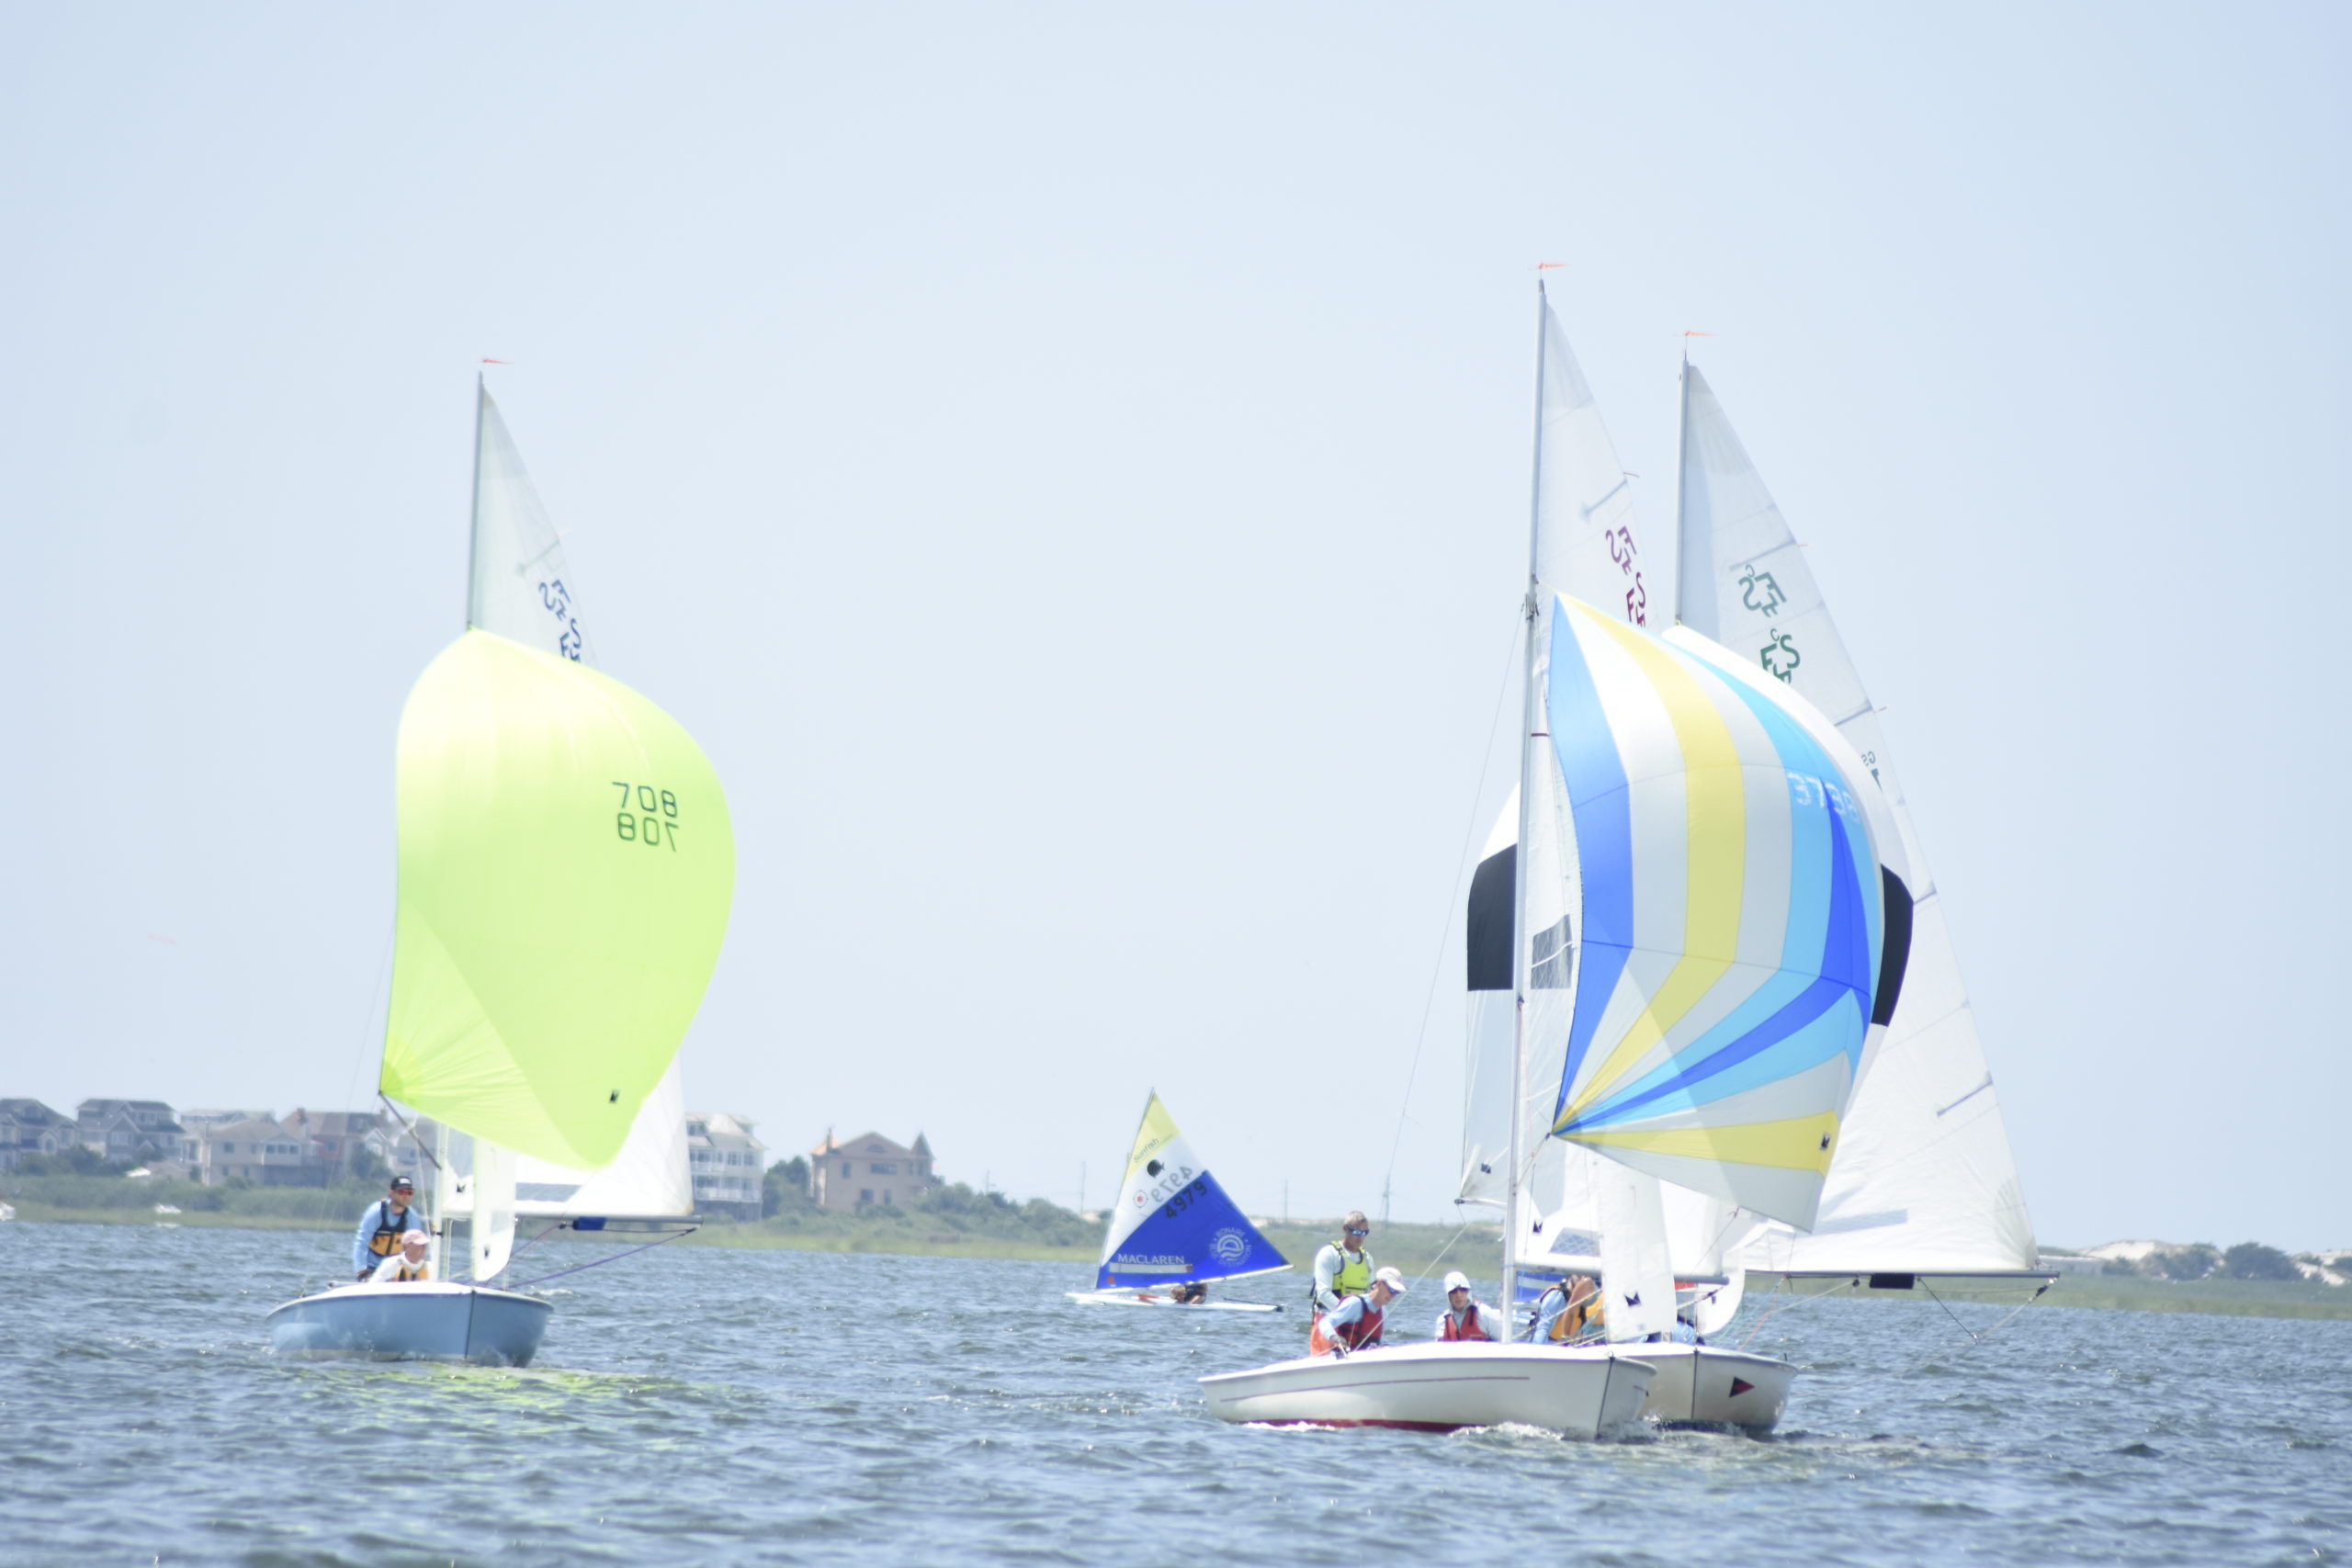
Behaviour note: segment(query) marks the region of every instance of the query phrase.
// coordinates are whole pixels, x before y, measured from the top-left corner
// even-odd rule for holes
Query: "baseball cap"
[[[389,1185],[390,1190],[414,1190],[415,1185],[413,1179],[405,1175],[399,1175],[392,1178]]]
[[[1374,1282],[1384,1284],[1396,1295],[1407,1294],[1407,1288],[1403,1277],[1397,1269],[1392,1266],[1380,1269],[1374,1277]]]
[[[1444,1291],[1449,1293],[1455,1289],[1469,1289],[1469,1280],[1463,1271],[1456,1269],[1448,1272],[1443,1280]]]

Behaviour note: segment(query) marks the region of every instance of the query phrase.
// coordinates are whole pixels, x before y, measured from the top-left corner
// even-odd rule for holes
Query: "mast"
[[[433,1157],[435,1163],[434,1190],[435,1212],[432,1217],[428,1259],[431,1279],[444,1281],[448,1276],[444,1265],[454,1238],[454,1221],[449,1217],[454,1204],[456,1187],[451,1167],[448,1127],[435,1118]]]
[[[1526,1093],[1526,1018],[1531,978],[1529,961],[1532,936],[1527,928],[1529,848],[1539,694],[1536,680],[1536,643],[1541,608],[1537,568],[1541,519],[1545,318],[1549,304],[1539,275],[1536,324],[1535,403],[1528,581],[1522,607],[1524,625],[1523,699],[1519,786],[1518,849],[1515,854],[1511,930],[1513,945],[1513,1029],[1508,1158],[1505,1184],[1501,1305],[1507,1332],[1515,1334],[1518,1285],[1516,1246],[1523,1157],[1521,1124]]]
[[[486,398],[486,380],[482,372],[477,372],[477,400],[472,485],[469,498],[469,567],[467,577],[468,606],[462,626],[469,627],[473,625],[474,590],[479,536],[482,435]]]
[[[1685,334],[1679,381],[1679,417],[1675,491],[1676,591],[1675,618],[1679,623],[1689,625],[1691,595],[1687,586],[1687,570],[1692,556],[1686,535],[1686,484],[1690,425],[1689,362],[1688,338]],[[1705,635],[1714,636],[1713,617],[1710,617]]]

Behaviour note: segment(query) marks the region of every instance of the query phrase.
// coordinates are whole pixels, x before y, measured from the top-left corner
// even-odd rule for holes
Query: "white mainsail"
[[[478,430],[469,569],[469,625],[593,668],[593,649],[581,624],[577,595],[560,539],[492,398],[478,384]],[[692,1214],[694,1203],[681,1069],[674,1058],[638,1112],[619,1156],[599,1171],[578,1170],[524,1155],[504,1162],[477,1160],[470,1139],[458,1137],[451,1156],[460,1177],[447,1198],[444,1217],[467,1220],[480,1203],[489,1216],[475,1233],[488,1239],[503,1209],[510,1240],[514,1218],[670,1218]]]
[[[1457,1202],[1502,1208],[1507,1272],[1545,1277],[1601,1267],[1591,1248],[1600,1218],[1569,1190],[1589,1194],[1597,1179],[1632,1190],[1650,1179],[1630,1171],[1605,1176],[1587,1168],[1609,1163],[1549,1135],[1573,1020],[1577,952],[1574,918],[1582,893],[1566,801],[1556,765],[1532,753],[1522,759],[1523,789],[1513,790],[1480,857],[1469,900],[1467,1027],[1463,1167]],[[1653,606],[1634,491],[1558,315],[1539,285],[1538,375],[1531,554],[1532,591],[1569,594],[1632,625],[1647,626]],[[1538,634],[1525,651],[1530,704],[1541,703],[1548,658],[1548,640]],[[1647,1240],[1622,1232],[1613,1255],[1620,1267],[1649,1254]],[[1515,947],[1521,901],[1532,939],[1521,991]],[[1630,1224],[1655,1207],[1630,1198],[1620,1223]],[[1522,825],[1531,847],[1525,866],[1518,863]]]
[[[1826,715],[1874,773],[1900,833],[1915,903],[1908,970],[1887,1033],[1856,1097],[1811,1235],[1774,1224],[1747,1250],[1748,1267],[1784,1273],[1996,1273],[2033,1269],[2037,1250],[2004,1124],[1937,893],[1874,710],[1790,530],[1700,370],[1684,367],[1678,588],[1679,620],[1790,685]]]

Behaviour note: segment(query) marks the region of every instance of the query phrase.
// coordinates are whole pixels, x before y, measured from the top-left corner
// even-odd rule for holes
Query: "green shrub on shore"
[[[232,1186],[209,1187],[196,1182],[95,1175],[33,1175],[13,1173],[0,1179],[0,1193],[30,1213],[33,1208],[153,1218],[159,1205],[190,1213],[356,1223],[360,1210],[382,1191],[371,1184],[324,1188]]]

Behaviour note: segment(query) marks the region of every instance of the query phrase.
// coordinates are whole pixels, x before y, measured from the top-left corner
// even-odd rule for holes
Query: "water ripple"
[[[1083,1563],[1357,1564],[1373,1556],[1446,1566],[1523,1558],[1655,1568],[1732,1556],[1744,1564],[2344,1562],[2352,1523],[2352,1325],[2036,1309],[1982,1344],[1967,1340],[1998,1314],[1886,1303],[1821,1302],[1774,1314],[1750,1347],[1804,1365],[1785,1430],[1768,1438],[1673,1431],[1594,1446],[1512,1427],[1450,1435],[1228,1427],[1205,1416],[1193,1379],[1296,1352],[1297,1319],[1085,1310],[1061,1302],[1073,1270],[1048,1265],[678,1248],[567,1280],[540,1366],[524,1371],[276,1360],[260,1319],[330,1266],[335,1238],[288,1233],[17,1224],[0,1227],[9,1333],[0,1338],[0,1562],[277,1565],[552,1564]]]

